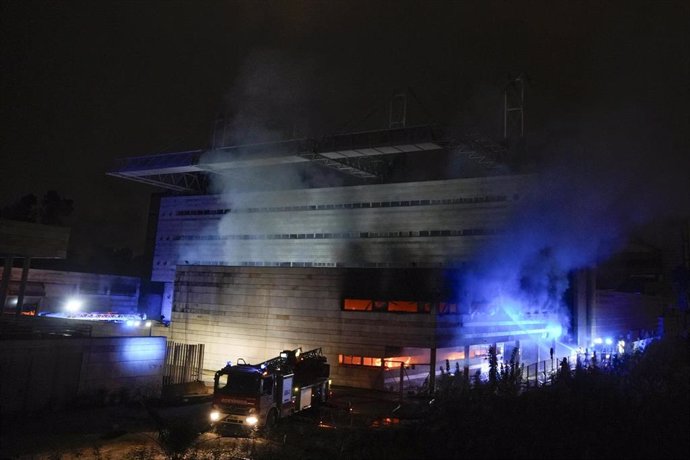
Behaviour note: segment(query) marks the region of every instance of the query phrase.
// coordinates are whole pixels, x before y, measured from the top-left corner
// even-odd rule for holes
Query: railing
[[[528,386],[542,385],[550,383],[553,377],[556,373],[563,358],[558,359],[554,357],[553,359],[546,360],[524,366],[523,371],[523,382]],[[565,358],[570,365],[570,357],[565,357]]]
[[[621,354],[639,351],[643,351],[652,342],[660,337],[650,337],[631,342],[625,350],[620,352],[612,345],[607,347],[597,348],[573,355],[564,357],[551,359],[542,361],[525,366],[523,370],[523,382],[528,386],[539,386],[549,384],[553,381],[553,377],[558,373],[564,358],[570,370],[574,370],[578,362],[585,367],[591,366],[594,359],[599,367],[605,368],[611,366]]]
[[[181,344],[168,341],[167,344],[165,365],[164,369],[163,384],[166,385],[178,384],[201,381],[204,356],[204,344]]]

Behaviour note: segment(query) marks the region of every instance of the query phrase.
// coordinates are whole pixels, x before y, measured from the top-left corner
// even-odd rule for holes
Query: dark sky
[[[687,1],[541,2],[228,1],[224,2],[79,1],[45,2],[2,0],[0,14],[1,78],[1,204],[7,204],[27,193],[41,194],[52,188],[74,200],[73,249],[84,255],[97,246],[130,247],[141,253],[150,187],[105,176],[114,158],[208,147],[213,119],[225,109],[238,130],[319,135],[334,132],[400,87],[411,87],[437,122],[477,124],[491,137],[500,138],[502,87],[510,76],[524,71],[530,78],[526,118],[529,147],[543,156],[578,157],[615,168],[637,168],[650,187],[666,187],[669,181],[690,181],[688,144],[690,64],[690,5]],[[686,187],[665,193],[664,200],[676,192],[678,201],[687,203]]]

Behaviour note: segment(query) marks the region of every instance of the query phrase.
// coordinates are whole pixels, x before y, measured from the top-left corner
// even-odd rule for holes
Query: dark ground
[[[397,422],[396,415],[402,414],[395,394],[346,388],[335,388],[329,406],[318,412],[312,411],[294,416],[280,425],[279,429],[270,434],[262,433],[255,435],[221,436],[209,430],[207,419],[210,408],[210,398],[205,398],[174,404],[150,404],[148,409],[141,404],[76,409],[24,418],[2,418],[0,439],[0,459],[75,459],[164,458],[158,420],[174,425],[181,424],[193,432],[194,438],[189,444],[199,450],[206,449],[224,453],[225,458],[254,458],[253,451],[258,447],[270,444],[285,445],[296,443],[311,430],[327,431],[338,429],[346,430],[369,426],[381,427]]]

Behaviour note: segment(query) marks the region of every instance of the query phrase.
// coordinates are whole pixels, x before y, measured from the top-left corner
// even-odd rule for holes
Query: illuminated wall
[[[4,414],[34,412],[84,404],[125,402],[125,398],[133,398],[137,396],[160,397],[166,346],[166,337],[104,337],[100,338],[75,338],[32,340],[4,340],[0,361],[3,383],[0,387],[0,401]]]
[[[138,394],[155,396],[160,394],[166,349],[166,337],[105,337],[92,339],[87,348],[88,356],[82,363],[79,390],[81,396],[91,397],[95,394],[103,391],[109,394],[115,393],[124,388],[133,396]]]
[[[621,338],[632,340],[654,336],[659,332],[659,319],[664,313],[664,300],[658,297],[635,293],[618,292],[611,290],[598,290],[596,294],[596,308],[592,316],[592,340],[599,338],[610,338],[615,340]]]
[[[301,347],[305,350],[320,347],[331,363],[334,382],[341,385],[382,389],[387,375],[381,365],[387,358],[396,360],[410,354],[405,350],[418,349],[420,355],[428,356],[431,348],[445,349],[443,356],[462,353],[467,346],[472,359],[474,349],[491,343],[520,341],[524,348],[532,338],[547,334],[548,317],[540,316],[519,320],[469,311],[466,307],[442,305],[441,297],[454,297],[452,278],[444,276],[441,269],[284,268],[264,267],[180,266],[177,270],[170,337],[175,342],[205,344],[205,379],[210,380],[213,373],[229,360],[234,362],[240,357],[254,364],[272,357],[282,350]]]
[[[165,197],[161,201],[152,275],[154,281],[173,282],[176,265],[274,266],[283,267],[453,267],[467,261],[481,245],[500,231],[510,212],[520,200],[530,176],[496,176],[478,178],[420,182],[230,194],[226,196],[187,196]]]

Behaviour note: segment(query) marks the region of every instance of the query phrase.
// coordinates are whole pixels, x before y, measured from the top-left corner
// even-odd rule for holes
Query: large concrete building
[[[167,284],[171,291],[177,265],[191,265],[258,267],[275,267],[456,268],[471,260],[481,246],[504,229],[507,219],[528,184],[529,176],[497,176],[466,179],[256,192],[233,193],[229,195],[174,196],[161,199],[151,279]]]
[[[438,368],[482,370],[489,345],[494,345],[507,358],[518,347],[522,358],[530,363],[571,352],[566,346],[558,347],[556,340],[563,332],[571,332],[584,342],[591,339],[594,284],[582,280],[574,290],[575,307],[565,324],[561,311],[535,306],[515,310],[499,305],[476,305],[465,300],[460,281],[469,266],[493,240],[509,237],[505,227],[530,189],[531,176],[499,174],[496,151],[475,142],[444,138],[431,128],[417,127],[338,136],[317,142],[303,140],[142,157],[126,159],[110,175],[160,186],[176,192],[159,199],[151,280],[165,284],[161,314],[172,320],[170,339],[179,342],[207,344],[204,368],[210,373],[239,356],[252,363],[274,356],[281,349],[321,347],[331,363],[335,383],[384,389],[397,384],[401,362],[407,365],[405,381],[411,385],[433,385]],[[339,178],[326,183],[275,186],[285,171],[298,169],[302,178],[309,175],[304,168],[328,169]]]

